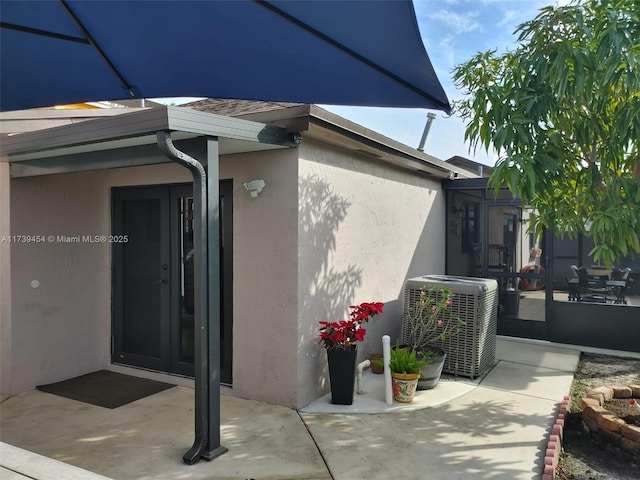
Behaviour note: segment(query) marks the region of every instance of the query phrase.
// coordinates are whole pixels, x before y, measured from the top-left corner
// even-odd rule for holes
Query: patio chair
[[[631,268],[627,267],[623,269],[616,269],[612,271],[611,278],[612,280],[616,280],[625,281],[629,278],[629,274],[631,273]]]
[[[568,301],[579,301],[580,297],[580,288],[578,274],[578,267],[574,265],[570,265],[571,276],[566,278],[568,290]]]
[[[630,286],[633,280],[629,275],[631,272],[631,268],[627,267],[624,269],[619,269],[613,270],[611,276],[611,280],[615,282],[624,282],[624,285],[614,285],[612,288],[612,293],[614,293],[616,297],[614,301],[615,304],[627,304],[626,293]]]
[[[607,285],[607,280],[609,280],[609,275],[590,275],[587,268],[582,268],[578,270],[579,287],[580,285],[581,292],[579,301],[587,302],[608,303],[609,288]]]

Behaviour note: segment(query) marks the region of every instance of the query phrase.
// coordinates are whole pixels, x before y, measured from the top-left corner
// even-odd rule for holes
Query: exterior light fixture
[[[251,181],[243,183],[244,188],[250,193],[251,198],[255,199],[262,191],[266,185],[264,179],[256,179]]]

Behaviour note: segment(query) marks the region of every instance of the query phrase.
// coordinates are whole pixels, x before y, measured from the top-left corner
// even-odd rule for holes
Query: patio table
[[[605,297],[607,301],[611,301],[615,304],[626,304],[627,302],[625,295],[628,285],[627,281],[623,280],[619,280],[605,279],[604,284],[607,291]],[[591,288],[581,286],[579,278],[568,278],[567,281],[569,288],[569,301],[585,301],[584,294],[584,289],[590,294],[594,293]],[[607,298],[609,294],[615,295],[615,299],[610,300]],[[594,290],[600,290],[598,287]],[[591,280],[595,280],[592,277]]]

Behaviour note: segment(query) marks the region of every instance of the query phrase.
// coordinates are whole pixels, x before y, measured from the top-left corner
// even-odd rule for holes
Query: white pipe
[[[390,336],[385,334],[382,338],[383,348],[384,375],[385,387],[385,402],[388,406],[393,404],[392,386],[391,379],[391,373],[389,368],[390,356]]]
[[[369,367],[370,365],[370,360],[366,360],[357,365],[357,370],[356,381],[357,391],[356,389],[357,394],[362,394],[367,393],[362,389],[361,385],[361,381],[363,369]]]

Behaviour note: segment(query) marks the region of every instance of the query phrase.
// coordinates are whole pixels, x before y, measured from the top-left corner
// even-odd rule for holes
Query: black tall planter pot
[[[351,405],[353,402],[357,351],[355,348],[352,350],[336,350],[328,349],[327,354],[329,369],[331,392],[333,404]]]

